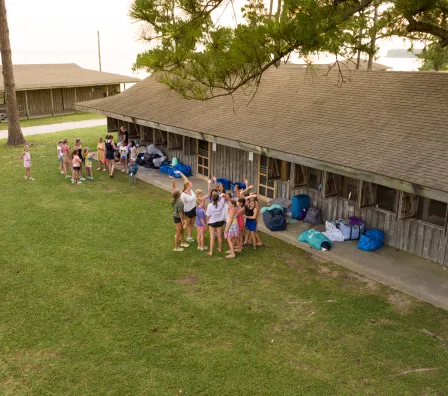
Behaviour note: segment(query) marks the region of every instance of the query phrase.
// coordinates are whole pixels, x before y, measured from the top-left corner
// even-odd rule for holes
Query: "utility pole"
[[[100,33],[101,32],[97,31],[98,48],[98,52],[99,66],[99,71],[102,71],[101,61],[101,57],[100,42]]]

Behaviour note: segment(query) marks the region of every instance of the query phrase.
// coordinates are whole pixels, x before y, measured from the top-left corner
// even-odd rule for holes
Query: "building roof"
[[[341,67],[344,71],[356,71],[356,59],[354,58],[352,59],[347,59],[339,62]],[[384,71],[394,69],[390,66],[384,65],[376,62],[372,62],[372,71]],[[312,63],[311,66],[318,66],[322,68],[327,71],[328,69],[336,67],[335,62],[331,62],[329,63]],[[367,70],[368,60],[362,59],[360,61],[359,70]],[[305,64],[296,64],[288,61],[287,65],[300,65],[304,68],[309,67]]]
[[[16,88],[18,90],[27,90],[85,86],[113,84],[126,83],[134,83],[140,81],[138,78],[86,69],[74,64],[22,64],[13,66]],[[3,76],[1,75],[2,67],[0,64],[0,90],[4,90]]]
[[[111,97],[77,104],[79,109],[95,112],[107,112],[155,122],[165,125],[208,134],[346,167],[448,192],[448,92],[448,73],[392,72],[371,72],[359,71],[349,74],[343,84],[338,84],[338,73],[312,73],[295,65],[282,65],[279,69],[271,68],[264,75],[253,100],[249,92],[239,91],[233,96],[220,97],[207,101],[186,100],[163,84],[157,82],[155,77],[150,77],[121,94]]]

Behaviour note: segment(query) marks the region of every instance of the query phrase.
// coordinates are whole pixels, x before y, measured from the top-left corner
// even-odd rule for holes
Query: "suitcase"
[[[298,219],[302,210],[304,209],[308,209],[310,206],[310,200],[308,195],[304,194],[300,194],[292,197],[292,216],[294,219]]]

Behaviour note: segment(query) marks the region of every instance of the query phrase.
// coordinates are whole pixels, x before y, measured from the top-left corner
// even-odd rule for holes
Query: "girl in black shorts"
[[[173,209],[173,220],[176,227],[176,231],[174,243],[174,251],[178,252],[185,250],[182,248],[190,246],[184,241],[183,225],[184,215],[184,205],[181,199],[181,195],[180,190],[176,189],[175,182],[174,178],[172,177],[173,182],[172,183],[173,190],[172,191],[172,198],[171,202]],[[180,247],[178,245],[179,241],[181,242]]]
[[[110,177],[113,177],[115,165],[115,160],[114,155],[116,148],[116,147],[113,140],[113,136],[109,135],[106,138],[105,144],[106,156],[107,163]]]

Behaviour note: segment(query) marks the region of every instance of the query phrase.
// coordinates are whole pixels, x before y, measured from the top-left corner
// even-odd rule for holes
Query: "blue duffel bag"
[[[383,231],[377,229],[373,229],[367,231],[361,235],[358,243],[358,249],[365,251],[371,251],[375,250],[379,248],[383,245],[385,235]]]

